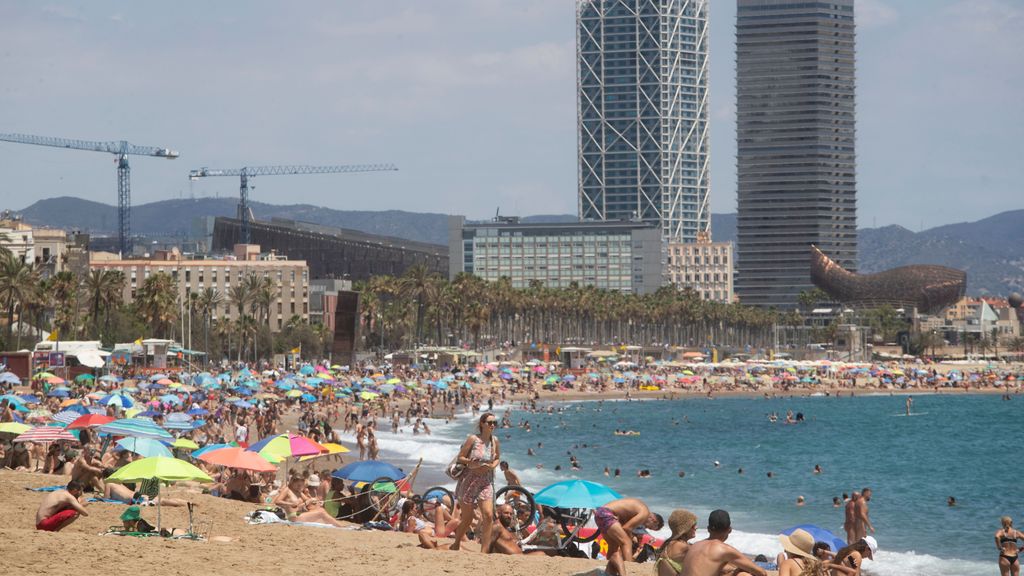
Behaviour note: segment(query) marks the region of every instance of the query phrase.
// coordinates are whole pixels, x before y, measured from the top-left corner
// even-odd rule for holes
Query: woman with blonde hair
[[[1004,516],[1000,518],[1002,528],[995,533],[996,546],[999,551],[999,566],[1001,576],[1019,576],[1019,563],[1018,559],[1019,553],[1018,540],[1024,539],[1024,534],[1013,528],[1013,522],[1011,517]]]
[[[461,518],[454,537],[456,541],[451,545],[451,550],[458,550],[475,516],[475,511],[479,510],[480,516],[478,530],[482,547],[482,552],[486,553],[491,541],[491,534],[494,515],[493,505],[494,491],[493,487],[495,470],[500,462],[500,445],[493,433],[498,423],[496,416],[488,411],[480,417],[478,424],[478,434],[470,434],[460,449],[457,459],[457,463],[466,467],[458,479],[455,495],[461,511]]]

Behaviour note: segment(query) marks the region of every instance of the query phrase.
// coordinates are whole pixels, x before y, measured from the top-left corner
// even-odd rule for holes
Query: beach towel
[[[101,497],[92,497],[87,500],[88,502],[93,503],[110,503],[126,505],[130,503],[128,503],[120,500],[103,498]]]
[[[53,492],[59,490],[66,489],[66,485],[53,485],[55,486],[37,487],[38,488],[27,487],[24,489],[37,492]]]
[[[257,510],[244,518],[247,524],[257,525],[266,524],[277,524],[293,526],[302,526],[322,528],[338,528],[329,524],[310,522],[300,522],[283,520],[271,511],[265,510]],[[355,529],[353,528],[345,528],[348,529]]]

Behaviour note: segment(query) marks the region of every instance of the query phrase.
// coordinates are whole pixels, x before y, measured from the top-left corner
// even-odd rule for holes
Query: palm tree
[[[440,289],[439,281],[441,280],[440,276],[431,272],[422,263],[409,268],[406,272],[398,281],[398,292],[402,297],[416,302],[415,315],[415,339],[414,346],[419,344],[422,339],[422,329],[425,308],[437,299]]]
[[[12,344],[13,329],[15,314],[19,306],[23,309],[28,302],[33,299],[39,283],[39,276],[33,264],[26,264],[23,259],[9,251],[0,256],[0,304],[6,308],[7,316],[7,340],[8,345]],[[21,329],[19,328],[19,343],[20,346],[20,339]]]
[[[101,315],[104,322],[104,327],[109,329],[110,310],[121,302],[125,282],[125,278],[122,272],[112,270],[92,269],[85,279],[84,285],[89,305],[89,313],[92,325],[92,336],[101,337],[100,325]]]
[[[223,302],[223,296],[216,288],[208,287],[200,291],[197,297],[196,304],[198,311],[202,314],[204,322],[204,350],[207,355],[207,362],[210,358],[209,337],[211,318],[213,314]]]
[[[69,271],[62,271],[53,276],[51,283],[51,293],[54,305],[53,327],[60,334],[74,340],[78,327],[79,301],[82,290],[82,284],[79,278],[73,273]]]
[[[237,312],[237,316],[234,323],[235,327],[239,329],[239,352],[238,359],[241,360],[241,351],[243,347],[243,340],[242,332],[243,326],[242,319],[246,314],[246,310],[251,304],[253,297],[250,282],[241,281],[228,289],[228,299],[235,308]]]
[[[178,310],[177,286],[174,280],[170,275],[160,272],[146,278],[136,297],[136,309],[141,319],[155,331],[158,336],[166,337],[177,318]]]

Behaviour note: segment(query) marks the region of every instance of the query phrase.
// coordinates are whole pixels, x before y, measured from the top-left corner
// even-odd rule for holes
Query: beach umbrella
[[[250,409],[255,405],[247,401],[239,399],[232,404],[238,408],[245,409]]]
[[[300,395],[300,400],[306,402],[312,403],[313,402],[317,402],[317,398],[311,394],[307,393]]]
[[[382,461],[367,460],[353,462],[333,472],[331,476],[335,478],[358,482],[372,482],[380,478],[387,478],[391,480],[398,480],[405,477],[405,473],[401,469]]]
[[[126,436],[162,440],[173,441],[173,436],[165,430],[149,420],[141,418],[133,418],[129,419],[121,419],[102,425],[97,428],[99,432],[109,434],[113,436]]]
[[[25,394],[20,396],[24,403],[29,404],[40,404],[40,398],[32,394]]]
[[[98,379],[105,382],[118,382],[122,380],[117,376],[111,374],[107,374],[107,375],[102,376]]]
[[[827,529],[811,524],[801,524],[783,530],[779,534],[788,536],[798,529],[806,531],[813,537],[815,542],[824,542],[829,545],[833,553],[837,552],[842,548],[846,546],[846,542]]]
[[[302,392],[298,390],[290,390],[284,395],[288,398],[295,398],[300,397],[302,396]]]
[[[313,440],[303,436],[288,433],[265,437],[247,448],[248,451],[278,456],[284,458],[326,453],[327,449]]]
[[[37,373],[33,377],[33,379],[41,380],[52,377],[55,377],[55,375],[51,373],[45,371]]]
[[[52,417],[55,422],[58,422],[66,426],[70,424],[81,416],[76,412],[68,410],[64,410],[59,412]]]
[[[78,440],[64,428],[57,426],[38,426],[22,433],[13,440],[15,442],[23,442],[46,443],[61,441],[77,442]]]
[[[205,472],[191,464],[180,459],[156,456],[141,459],[123,466],[111,475],[108,480],[122,483],[156,479],[166,482],[188,481],[209,482],[213,481]],[[161,510],[160,499],[158,499],[157,529],[159,532],[161,520]]]
[[[37,408],[28,412],[24,418],[28,421],[38,421],[43,422],[52,419],[53,413],[45,408]]]
[[[20,435],[32,429],[32,426],[17,422],[2,422],[0,425],[0,434],[7,434]]]
[[[305,365],[300,368],[299,373],[306,376],[314,375],[315,370],[311,365]]]
[[[237,446],[236,442],[229,443],[209,444],[191,452],[190,456],[197,458],[204,453],[222,448],[229,447]]]
[[[113,405],[123,408],[130,408],[134,406],[134,401],[129,396],[121,394],[110,394],[100,399],[99,403],[105,406]]]
[[[599,483],[581,480],[568,480],[552,484],[539,491],[534,497],[535,502],[548,506],[564,508],[583,508],[592,509],[597,508],[622,497],[617,492]]]
[[[144,457],[152,457],[156,456],[173,457],[171,451],[163,444],[159,441],[147,438],[142,438],[129,437],[117,440],[116,445],[126,450],[140,455]]]
[[[329,451],[327,453],[321,454],[303,456],[299,458],[300,462],[306,461],[324,456],[326,456],[351,452],[348,448],[336,443],[324,443],[321,445]]]
[[[208,463],[238,469],[250,470],[258,472],[269,472],[276,471],[277,467],[272,464],[260,454],[246,450],[240,447],[225,447],[205,452],[197,458]]]
[[[159,400],[163,403],[167,403],[177,405],[182,405],[182,400],[178,396],[171,394],[164,394],[166,395],[160,396]]]
[[[192,409],[186,412],[189,416],[205,416],[211,414],[208,410],[201,408],[195,408],[197,409]]]
[[[171,447],[176,448],[188,450],[198,450],[199,446],[193,441],[187,438],[177,438],[171,445]]]
[[[68,423],[68,430],[79,429],[100,426],[114,421],[114,418],[107,416],[88,413],[89,414],[79,415],[72,411],[68,410],[58,414],[55,419],[62,414],[69,413],[76,415],[74,419]]]
[[[20,385],[21,381],[19,377],[15,374],[11,372],[4,372],[0,374],[0,383],[15,385]]]
[[[49,391],[47,394],[48,397],[69,398],[70,394],[70,390],[65,387],[58,387]]]
[[[74,381],[78,383],[88,382],[93,380],[96,378],[91,374],[80,374],[74,378]]]

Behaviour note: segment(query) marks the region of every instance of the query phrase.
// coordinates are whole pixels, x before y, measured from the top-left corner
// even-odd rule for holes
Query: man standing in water
[[[855,538],[850,541],[854,542],[866,536],[869,529],[873,535],[875,530],[869,519],[869,510],[868,503],[871,498],[872,492],[870,488],[866,487],[861,491],[861,497],[857,503],[856,508],[856,531]]]
[[[756,564],[738,550],[724,542],[731,532],[731,518],[726,510],[715,510],[709,515],[707,527],[709,534],[708,539],[690,545],[682,562],[682,568],[678,573],[687,576],[718,576],[726,566],[730,565],[739,570],[758,576],[767,576],[768,572]]]
[[[851,495],[850,499],[845,503],[845,512],[844,527],[847,537],[847,542],[854,542],[858,540],[857,519],[857,508],[860,497],[860,493],[854,491]]]
[[[912,396],[908,395],[906,399],[906,415],[909,416],[911,415],[911,411],[913,403],[913,400]]]

